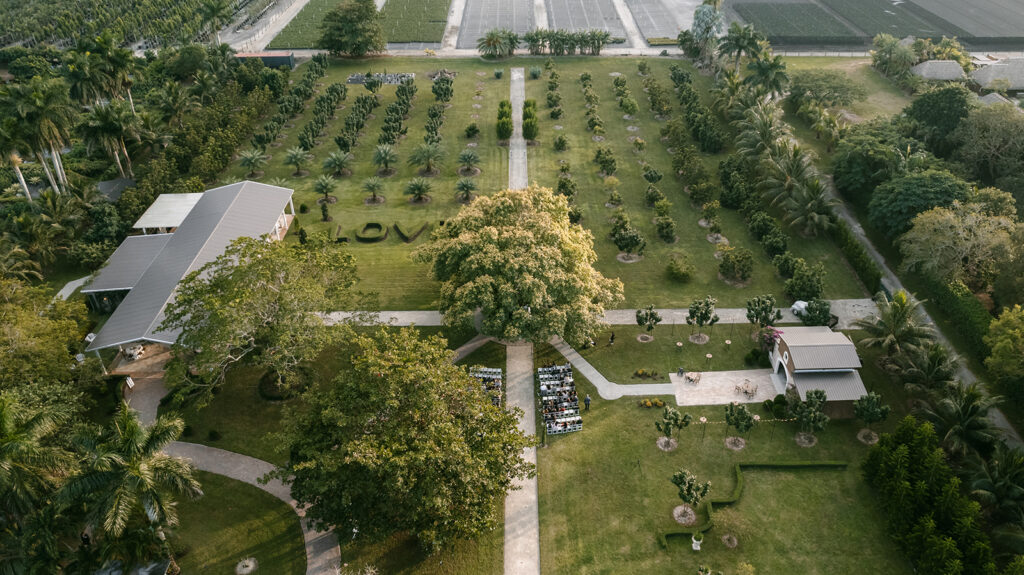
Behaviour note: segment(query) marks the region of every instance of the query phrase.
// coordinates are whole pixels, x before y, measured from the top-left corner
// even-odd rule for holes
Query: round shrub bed
[[[377,243],[387,239],[389,232],[389,228],[379,223],[371,222],[364,225],[361,231],[357,231],[355,234],[356,241],[363,243]]]

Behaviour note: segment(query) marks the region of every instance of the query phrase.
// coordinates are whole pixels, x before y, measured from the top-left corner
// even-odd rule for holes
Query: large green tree
[[[301,380],[301,364],[315,358],[328,344],[345,335],[342,329],[325,326],[320,312],[357,309],[351,288],[355,281],[355,269],[352,256],[319,234],[302,246],[253,238],[241,238],[232,243],[221,256],[185,277],[178,287],[174,301],[167,306],[162,330],[181,330],[173,349],[174,359],[168,366],[166,378],[176,401],[205,403],[231,366],[243,360],[277,374],[279,385]]]
[[[362,56],[383,51],[386,47],[386,41],[374,0],[346,0],[325,15],[320,27],[322,33],[317,46],[337,55]]]
[[[439,336],[420,338],[412,328],[395,329],[383,328],[371,337],[359,336],[352,343],[351,367],[341,371],[332,383],[308,394],[305,407],[286,412],[280,441],[290,454],[290,462],[274,473],[291,485],[292,496],[307,508],[306,515],[316,526],[331,527],[344,538],[358,528],[358,536],[379,539],[398,533],[412,533],[426,549],[437,550],[457,539],[473,538],[498,524],[497,505],[516,480],[533,474],[533,466],[523,458],[523,449],[532,443],[516,426],[522,410],[498,407],[463,368],[451,364],[451,352]]]
[[[959,124],[954,136],[958,145],[957,156],[974,177],[988,184],[994,184],[1002,178],[1015,176],[1019,178],[1024,165],[1024,117],[1013,104],[999,104],[973,109]]]
[[[506,190],[489,197],[481,197],[461,209],[458,215],[434,232],[431,242],[414,253],[417,260],[431,264],[434,278],[441,282],[441,309],[449,325],[472,325],[476,309],[482,310],[484,334],[507,340],[544,341],[557,334],[572,344],[583,344],[593,335],[606,306],[622,299],[622,282],[604,277],[593,267],[596,257],[590,232],[569,221],[567,200],[546,188],[532,186],[523,190]]]
[[[1010,390],[1016,392],[1022,389],[1024,382],[1024,309],[1020,305],[1016,305],[1011,308],[1007,309],[994,321],[990,325],[988,334],[984,338],[985,343],[990,347],[991,353],[985,361],[986,366],[994,376]]]
[[[869,217],[872,224],[892,239],[909,229],[912,219],[920,213],[936,207],[948,207],[958,200],[963,201],[967,199],[971,191],[970,185],[950,172],[929,169],[924,171],[908,174],[879,186],[874,193],[869,204]]]
[[[971,104],[972,93],[962,84],[954,83],[927,92],[917,97],[905,110],[906,116],[916,123],[916,134],[938,155],[945,157],[954,147],[953,133],[964,119],[968,117]]]

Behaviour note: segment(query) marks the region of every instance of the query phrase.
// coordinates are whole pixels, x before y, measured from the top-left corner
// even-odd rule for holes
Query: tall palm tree
[[[9,165],[15,173],[20,186],[27,201],[31,203],[33,201],[21,168],[23,162],[21,152],[29,148],[17,128],[17,120],[13,117],[7,117],[0,120],[0,165]]]
[[[216,46],[221,44],[219,33],[220,28],[229,22],[233,12],[232,2],[229,0],[204,0],[199,7],[199,15],[205,27],[208,27],[213,36]]]
[[[69,86],[69,94],[72,99],[84,105],[93,105],[106,95],[109,81],[102,69],[102,64],[96,54],[90,52],[87,47],[80,44],[77,49],[67,53],[62,70]]]
[[[350,167],[355,157],[349,152],[331,152],[323,163],[323,169],[337,177],[352,173]]]
[[[1002,400],[997,396],[987,396],[976,382],[970,385],[954,386],[933,394],[917,412],[919,417],[932,424],[945,451],[953,457],[962,458],[971,453],[987,456],[999,439],[1000,435],[998,430],[987,417],[990,410]]]
[[[919,345],[909,348],[906,352],[896,357],[891,368],[903,382],[908,392],[915,393],[925,393],[935,390],[939,390],[957,384],[956,377],[959,367],[959,357],[943,344],[935,341],[927,341]]]
[[[981,504],[983,513],[994,523],[1009,522],[1021,523],[1024,518],[1024,454],[1020,449],[1010,447],[1004,442],[997,442],[990,458],[974,457],[969,459],[966,466],[967,477],[966,486],[971,497]]]
[[[398,154],[390,144],[381,144],[376,147],[372,158],[372,162],[378,169],[378,175],[386,176],[391,174],[391,164],[398,162]]]
[[[461,202],[467,203],[473,199],[473,194],[477,189],[477,183],[471,178],[460,178],[456,183],[455,187],[456,189],[456,199]]]
[[[260,150],[252,149],[244,151],[239,154],[240,161],[240,165],[248,170],[246,177],[250,178],[254,176],[256,172],[263,168],[266,164],[266,159],[264,155]]]
[[[117,100],[95,106],[86,113],[79,128],[85,142],[89,145],[95,145],[101,148],[114,159],[122,178],[127,176],[134,177],[132,165],[125,143],[125,139],[136,139],[138,134],[139,117],[130,111],[128,106],[122,101]],[[122,165],[122,153],[125,161]],[[127,166],[127,175],[124,167]]]
[[[761,164],[764,175],[759,187],[765,199],[773,206],[785,204],[793,195],[798,187],[816,178],[816,171],[814,167],[812,154],[803,150],[798,144],[794,144],[786,140],[777,140],[768,149]]]
[[[105,30],[92,41],[92,50],[98,57],[102,71],[107,81],[107,92],[109,96],[127,100],[132,114],[136,115],[131,89],[137,69],[134,55],[130,49],[120,47],[118,41],[109,30]]]
[[[744,81],[753,86],[762,93],[775,98],[782,95],[789,83],[789,77],[786,71],[786,65],[782,57],[769,53],[761,55],[747,64],[748,74]]]
[[[66,191],[67,181],[59,151],[69,140],[76,113],[76,109],[70,98],[67,84],[60,78],[44,79],[37,76],[25,84],[15,84],[4,86],[0,94],[0,112],[15,118],[19,132],[32,147],[54,189],[60,191]],[[48,152],[53,165],[53,173],[51,173],[44,156]]]
[[[198,98],[179,83],[169,79],[162,87],[154,91],[154,96],[156,107],[162,115],[165,122],[181,127],[183,116],[195,110],[199,106]]]
[[[67,418],[50,408],[30,414],[14,405],[8,398],[0,397],[0,503],[2,515],[8,525],[17,523],[17,519],[30,513],[43,498],[54,489],[60,476],[71,471],[73,461],[69,454],[54,445],[50,440],[58,431]]]
[[[724,116],[733,106],[739,97],[749,89],[743,82],[739,74],[731,70],[726,70],[719,75],[714,87],[711,91],[712,97],[712,108],[716,111]]]
[[[483,38],[478,39],[477,48],[481,55],[488,58],[497,58],[507,55],[510,51],[508,44],[508,37],[506,31],[497,29],[487,31]]]
[[[193,75],[193,83],[191,91],[196,97],[199,103],[203,105],[210,103],[218,90],[219,84],[216,75],[206,70],[200,70]]]
[[[14,279],[26,282],[43,279],[39,264],[31,259],[27,251],[18,246],[9,237],[0,237],[0,278],[9,279]]]
[[[815,177],[798,185],[782,204],[784,219],[788,225],[798,228],[802,235],[813,237],[831,230],[835,225],[834,219],[835,211],[838,201],[832,196],[824,183],[819,178]]]
[[[737,74],[739,73],[741,59],[745,56],[749,58],[755,58],[760,55],[764,36],[751,25],[742,25],[737,22],[732,22],[729,27],[725,36],[719,44],[719,52],[726,57],[734,58],[734,69]]]
[[[331,176],[323,174],[318,176],[314,183],[314,190],[317,194],[321,194],[323,197],[322,203],[327,203],[331,202],[332,198],[330,194],[334,191],[335,183],[334,179]]]
[[[421,203],[429,199],[429,194],[432,190],[432,185],[430,181],[421,177],[411,179],[405,189],[405,194],[411,196],[411,201],[417,203]]]
[[[295,166],[296,170],[293,176],[302,176],[302,166],[313,160],[313,154],[298,147],[294,147],[287,150],[285,160],[285,164]]]
[[[882,347],[889,357],[900,355],[912,347],[920,346],[934,337],[934,328],[922,324],[918,310],[921,302],[913,299],[903,290],[899,290],[890,300],[884,292],[879,292],[875,298],[879,307],[879,313],[869,318],[855,320],[854,326],[867,332],[869,337],[863,339],[860,343],[867,347]]]
[[[789,128],[782,118],[782,110],[776,103],[766,100],[761,100],[755,105],[746,109],[742,118],[733,123],[739,132],[736,143],[737,151],[751,161],[757,161],[781,140],[790,136]]]
[[[193,467],[187,460],[163,454],[163,449],[180,436],[185,423],[179,418],[160,416],[152,426],[144,426],[127,403],[123,402],[108,428],[98,433],[89,433],[75,438],[75,444],[82,460],[82,471],[65,483],[61,495],[66,501],[86,504],[88,522],[100,528],[110,537],[119,538],[134,519],[144,519],[161,533],[164,527],[178,524],[174,497],[194,499],[202,496],[201,486],[193,475]]]
[[[374,176],[364,180],[362,184],[363,190],[372,195],[369,199],[370,202],[376,204],[381,202],[381,197],[378,195],[383,188],[383,181],[378,177]]]
[[[22,213],[3,222],[4,236],[12,242],[29,253],[32,260],[44,266],[53,262],[59,253],[65,250],[66,246],[62,244],[59,237],[61,230],[46,222],[43,218],[31,213]]]
[[[423,175],[436,174],[438,170],[436,164],[443,160],[444,156],[444,150],[439,144],[423,143],[418,146],[410,155],[408,163],[412,166],[421,168],[420,173]]]

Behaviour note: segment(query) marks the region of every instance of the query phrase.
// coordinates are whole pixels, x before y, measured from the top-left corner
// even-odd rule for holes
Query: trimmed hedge
[[[730,496],[725,498],[708,498],[701,504],[707,515],[707,521],[690,528],[658,534],[658,540],[663,548],[667,548],[668,538],[689,538],[698,532],[707,532],[714,526],[713,513],[714,506],[727,506],[736,503],[742,495],[744,483],[743,469],[766,469],[785,470],[808,469],[830,469],[839,470],[848,468],[848,463],[843,461],[778,461],[780,462],[752,463],[739,463],[734,466],[736,481]]]
[[[988,333],[993,317],[984,306],[960,280],[948,283],[924,278],[927,298],[940,307],[966,341],[968,352],[981,362],[992,352],[984,340],[984,336]]]
[[[425,231],[429,228],[429,223],[425,223],[416,231],[410,235],[405,233],[401,228],[397,222],[393,224],[394,231],[404,243],[410,243],[414,241]]]
[[[871,294],[877,293],[881,288],[882,271],[844,220],[835,218],[832,237],[857,275]]]
[[[377,243],[386,240],[389,234],[389,228],[379,223],[371,222],[364,225],[361,231],[355,232],[356,241],[363,243]]]
[[[678,46],[678,38],[656,37],[651,37],[646,39],[648,45],[653,47],[660,46]]]

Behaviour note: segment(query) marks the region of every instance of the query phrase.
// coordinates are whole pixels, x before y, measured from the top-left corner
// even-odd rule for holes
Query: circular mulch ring
[[[631,125],[626,127],[627,131],[634,132],[636,132],[640,130],[640,127]]]
[[[671,147],[670,147],[666,149],[669,155],[674,155],[675,153],[675,149]]]
[[[479,175],[481,172],[480,168],[474,167],[466,171],[464,168],[459,168],[458,171],[459,175],[465,177],[473,177]]]
[[[475,84],[475,88],[478,89],[484,89],[486,85],[482,82],[478,82]]]
[[[857,439],[863,443],[867,445],[875,445],[879,440],[879,435],[870,429],[864,428],[859,431],[857,435]]]
[[[385,203],[386,199],[382,196],[377,196],[375,200],[372,196],[363,200],[364,205],[379,205]]]
[[[622,119],[627,121],[631,121],[635,118],[633,116],[628,114],[624,114],[622,117]]]
[[[715,244],[719,244],[728,246],[729,242],[728,238],[720,234],[707,234],[706,238],[709,243]]]
[[[709,228],[710,226],[710,222],[702,218],[698,220],[698,225],[702,228]]]
[[[270,144],[270,147],[277,148],[281,147],[283,144],[283,143],[279,141],[275,141]]]
[[[478,104],[474,104],[471,106],[475,109],[478,109],[482,108],[482,105]]]
[[[736,537],[731,534],[726,534],[721,537],[721,540],[726,547],[730,549],[735,549],[738,545],[738,541]]]
[[[258,561],[254,558],[250,557],[238,562],[235,569],[236,575],[249,575],[256,572],[258,568]]]
[[[421,169],[417,172],[419,176],[424,177],[432,178],[437,176],[441,173],[440,169],[436,168],[432,170]]]
[[[744,439],[739,437],[727,437],[725,440],[725,446],[729,449],[735,451],[739,451],[745,448],[746,443]]]
[[[323,197],[317,199],[317,204],[322,204],[326,202],[328,204],[333,204],[337,202],[337,197],[333,196],[328,196],[327,198],[323,198]]]
[[[668,438],[663,436],[658,438],[656,442],[658,448],[663,451],[668,452],[672,451],[678,447],[678,441],[674,438]]]
[[[703,345],[708,343],[710,339],[708,334],[701,333],[701,334],[690,335],[688,339],[691,343],[698,345]]]
[[[637,335],[637,341],[641,343],[648,343],[653,341],[655,339],[649,334],[643,333]]]
[[[624,252],[620,252],[615,258],[621,263],[628,264],[637,263],[643,259],[643,255],[628,254]]]
[[[391,168],[385,169],[381,168],[376,171],[376,175],[380,177],[388,177],[392,176],[397,173],[397,168]]]
[[[337,179],[343,177],[347,177],[352,175],[352,171],[349,169],[345,169],[340,172],[341,173],[331,174],[332,178]]]
[[[818,441],[817,437],[810,433],[798,432],[795,437],[795,441],[798,446],[806,448],[812,447],[816,445]]]
[[[679,505],[673,509],[672,514],[675,521],[680,524],[686,526],[693,525],[697,522],[697,517],[696,513],[692,507],[688,505]]]
[[[484,72],[476,72],[476,75],[479,77],[485,77],[488,75]]]
[[[479,145],[478,144],[477,142],[471,142],[466,144],[466,146],[470,148],[475,148]]]
[[[609,75],[611,77],[618,77],[622,75],[620,72],[610,72]]]
[[[483,100],[483,96],[474,96],[473,99],[478,101]]]
[[[631,143],[635,142],[640,137],[631,135],[627,137],[627,141],[628,141]]]
[[[429,196],[425,196],[418,200],[414,198],[410,198],[409,203],[415,205],[424,205],[431,202],[432,198]]]
[[[752,280],[753,279],[749,279],[744,281],[740,281],[729,279],[725,277],[720,273],[717,273],[718,279],[731,286],[737,288],[744,288],[749,286]],[[720,253],[722,252],[716,252],[716,257],[721,258]]]
[[[605,203],[605,207],[609,209],[613,209],[619,207],[620,207],[621,204],[619,204]]]
[[[470,118],[476,120],[480,118],[480,115],[478,114],[471,114]]]
[[[555,125],[551,128],[556,131],[560,131],[563,130],[563,126],[559,125]]]
[[[592,137],[592,140],[595,142],[601,142],[605,140],[604,136],[596,135]]]

